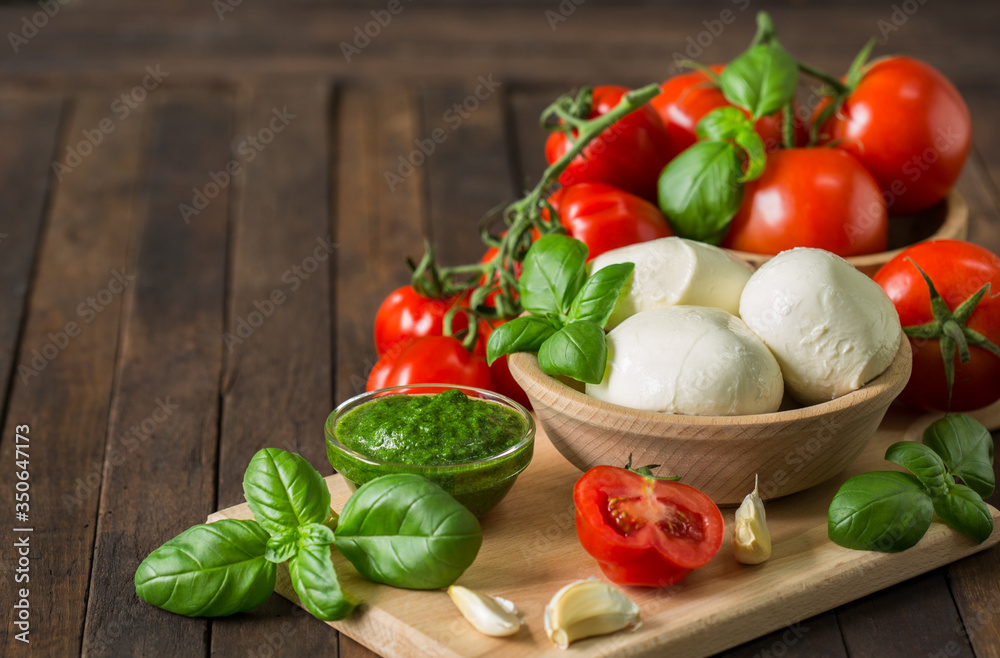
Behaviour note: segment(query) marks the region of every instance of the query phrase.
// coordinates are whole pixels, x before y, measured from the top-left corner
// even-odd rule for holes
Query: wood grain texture
[[[244,501],[242,483],[245,468],[257,449],[276,447],[303,455],[316,467],[328,473],[322,438],[323,421],[332,408],[330,274],[336,250],[331,231],[329,164],[330,87],[318,83],[301,87],[248,90],[239,105],[237,141],[265,132],[263,148],[241,151],[236,143],[232,156],[242,168],[233,176],[236,202],[233,214],[230,248],[231,259],[224,354],[221,432],[219,442],[218,497],[220,506]],[[329,654],[336,641],[320,623],[278,596],[265,606],[247,614],[212,622],[211,653],[215,656],[265,655],[269,650],[278,654],[292,647],[305,654]]]
[[[412,90],[396,86],[385,86],[373,89],[346,88],[338,104],[337,157],[335,173],[337,259],[334,288],[335,326],[335,398],[338,403],[364,391],[368,375],[376,360],[373,337],[374,318],[379,305],[390,291],[409,282],[409,271],[405,258],[419,259],[423,252],[423,239],[427,232],[424,189],[426,172],[423,166],[405,168],[401,163],[415,148],[414,141],[420,133],[416,98]]]
[[[127,452],[116,440],[106,450],[107,424],[115,365],[123,287],[117,275],[132,276],[127,266],[130,230],[133,220],[133,195],[141,162],[141,137],[144,121],[141,113],[116,123],[116,128],[56,186],[32,287],[32,302],[25,322],[7,416],[0,461],[5,477],[0,480],[5,501],[14,499],[15,456],[12,439],[16,425],[29,424],[31,431],[27,453],[30,466],[30,523],[16,525],[36,528],[29,538],[33,549],[28,590],[46,596],[45,602],[34,600],[32,646],[41,655],[73,655],[80,651],[84,617],[82,602],[87,598],[103,463],[124,458]],[[74,147],[81,131],[94,129],[108,114],[107,93],[79,97],[66,131]],[[5,616],[14,617],[13,547],[9,526],[3,530],[5,572],[9,565],[12,586],[0,588]],[[13,654],[20,645],[8,633],[14,628],[8,623],[1,632],[0,653]],[[14,199],[31,194],[28,171],[20,177],[26,187],[12,195]],[[36,218],[13,216],[28,231]],[[58,113],[39,105],[40,119]],[[21,153],[30,166],[39,156]],[[69,253],[86,253],[88,258],[66,258]],[[13,137],[16,155],[22,140]],[[41,144],[52,139],[35,133]],[[46,166],[53,151],[45,150]]]
[[[0,406],[6,403],[10,375],[15,366],[16,349],[32,270],[52,179],[51,163],[56,155],[56,141],[63,110],[63,99],[52,93],[21,93],[5,92],[0,95],[0,142],[6,146],[0,151],[0,188],[4,192],[0,197],[0,306],[3,310],[0,320]]]
[[[134,595],[134,569],[153,549],[203,518],[201,511],[210,508],[215,497],[226,258],[228,195],[223,189],[186,225],[177,205],[191,202],[194,188],[202,189],[211,181],[209,173],[223,169],[230,156],[229,140],[233,131],[231,98],[222,94],[166,94],[153,115],[140,233],[136,253],[136,279],[129,294],[113,399],[107,451],[125,445],[129,451],[119,463],[108,461],[105,465],[83,648],[84,655],[200,654],[207,650],[209,623],[205,620],[180,617],[141,603]]]
[[[724,512],[728,530],[718,557],[678,585],[667,589],[627,588],[627,594],[640,605],[644,624],[634,632],[583,641],[573,646],[580,655],[661,655],[668,646],[672,656],[705,656],[795,623],[872,592],[913,577],[1000,542],[1000,526],[986,543],[978,545],[941,523],[934,523],[916,548],[894,554],[847,550],[827,539],[826,509],[830,498],[844,480],[855,473],[887,467],[882,457],[886,447],[911,433],[915,418],[893,410],[872,442],[849,468],[827,483],[768,504],[768,521],[775,549],[769,561],[754,568],[739,564],[731,556],[732,509]],[[572,484],[580,473],[561,457],[544,435],[537,437],[535,459],[523,474],[505,501],[481,520],[485,540],[477,560],[460,579],[462,585],[510,599],[524,615],[526,628],[510,639],[488,639],[470,628],[443,592],[422,592],[385,587],[362,579],[338,553],[333,556],[344,587],[359,595],[367,604],[346,620],[330,624],[385,656],[402,656],[430,650],[436,655],[563,655],[546,639],[541,621],[543,607],[559,587],[575,579],[598,575],[600,571],[578,543],[573,522]],[[334,509],[339,509],[351,493],[339,475],[328,478]],[[250,517],[249,509],[244,505],[211,515],[210,520]],[[279,575],[278,592],[295,600],[286,580]],[[1000,520],[1000,511],[991,510],[995,520]]]

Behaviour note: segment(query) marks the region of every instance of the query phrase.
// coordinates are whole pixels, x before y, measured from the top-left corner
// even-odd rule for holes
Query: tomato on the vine
[[[639,197],[604,183],[583,183],[560,189],[548,198],[559,217],[560,222],[566,229],[569,235],[585,243],[589,251],[587,258],[591,259],[607,251],[636,243],[671,236],[672,232],[665,218],[656,206]]]
[[[894,56],[873,62],[837,112],[820,127],[820,137],[855,155],[874,176],[887,197],[889,213],[910,214],[927,208],[942,200],[958,179],[971,146],[971,120],[968,107],[955,87],[944,75],[926,63],[908,57]],[[828,101],[817,108],[817,115],[828,105]]]
[[[609,184],[650,200],[657,199],[657,183],[660,172],[676,152],[668,134],[656,112],[647,104],[628,114],[605,130],[584,148],[559,177],[559,182],[565,187],[584,182],[600,182]],[[629,90],[618,86],[598,86],[593,89],[592,110],[588,119],[609,113]],[[553,132],[548,137],[545,148],[546,157],[549,164],[556,162],[572,148],[569,132]]]
[[[598,466],[586,472],[577,482],[574,489],[575,518],[578,537],[585,550],[598,561],[605,575],[617,584],[661,587],[678,583],[691,571],[708,563],[722,546],[724,523],[719,509],[708,496],[691,486],[667,479],[657,479],[650,475],[612,466]]]
[[[967,334],[963,327],[976,332],[968,342],[968,362],[962,363],[958,349],[954,358],[954,378],[950,407],[953,412],[982,408],[1000,399],[1000,355],[973,344],[977,334],[995,345],[1000,345],[1000,257],[981,246],[963,241],[940,240],[920,243],[906,249],[882,267],[873,277],[894,302],[903,328],[925,325],[935,320],[929,288],[919,270],[925,273],[950,311],[958,315],[959,307],[988,283],[989,287],[964,323],[961,317],[954,319],[960,333]],[[912,376],[899,398],[906,403],[927,410],[947,410],[949,405],[947,378],[939,338],[917,336],[909,338],[913,354]]]
[[[718,86],[712,82],[707,74],[699,69],[672,77],[661,84],[661,93],[649,103],[657,112],[665,126],[678,153],[697,142],[696,124],[706,115],[715,109],[732,106]],[[783,142],[783,119],[781,113],[762,117],[756,121],[755,128],[769,151],[779,148]],[[796,121],[796,144],[806,137],[806,129],[802,121]],[[709,67],[714,73],[721,74],[725,67],[722,63]]]
[[[507,356],[505,355],[496,359],[489,367],[494,386],[492,390],[514,400],[530,410],[532,407],[527,395],[511,374],[507,361]],[[482,320],[479,325],[479,334],[476,346],[475,353],[484,358],[486,357],[486,345],[490,335],[496,327],[506,322],[508,320],[496,320],[491,323]]]
[[[434,299],[422,296],[410,284],[396,289],[385,298],[375,316],[374,336],[376,351],[380,356],[395,344],[405,339],[423,336],[442,335],[444,331],[444,317],[458,300],[457,296],[441,299]],[[463,313],[459,312],[454,315],[452,330],[456,333],[468,328],[468,317]]]
[[[746,184],[742,203],[721,246],[742,251],[771,255],[799,246],[821,248],[844,257],[884,251],[887,245],[888,225],[885,202],[876,182],[856,158],[844,151],[830,148],[782,149],[768,155],[766,167],[761,177]]]
[[[474,387],[493,390],[494,385],[489,366],[483,357],[469,352],[457,338],[446,336],[424,336],[401,342],[381,356],[370,374],[366,390],[395,386],[424,383],[440,383]]]

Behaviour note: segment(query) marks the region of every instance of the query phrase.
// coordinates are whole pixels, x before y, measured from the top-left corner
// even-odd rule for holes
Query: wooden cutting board
[[[887,554],[848,550],[833,544],[827,537],[826,507],[841,483],[855,473],[892,467],[882,459],[887,446],[899,440],[917,440],[934,416],[915,417],[891,408],[874,439],[855,463],[834,480],[786,498],[767,503],[766,510],[773,541],[773,558],[759,566],[745,566],[734,561],[731,545],[733,509],[723,510],[728,531],[722,548],[714,560],[678,585],[666,589],[625,588],[625,592],[640,606],[643,623],[639,629],[573,643],[568,655],[653,655],[669,649],[671,657],[711,655],[1000,543],[1000,512],[990,507],[996,528],[988,541],[979,545],[936,520],[917,546],[901,553]],[[459,584],[514,601],[526,623],[517,635],[501,640],[480,635],[463,619],[444,591],[409,591],[372,583],[360,577],[346,560],[334,552],[334,561],[344,589],[365,601],[351,617],[330,625],[384,656],[489,656],[567,655],[549,643],[542,624],[543,607],[560,587],[574,580],[602,575],[596,563],[580,546],[575,535],[572,487],[580,472],[563,459],[540,430],[533,461],[501,505],[481,519],[485,539],[477,560],[459,580]],[[335,510],[341,509],[351,493],[339,475],[326,477]],[[245,504],[212,514],[208,520],[253,518]],[[279,568],[276,592],[298,604],[284,567]],[[974,415],[990,427],[1000,425],[1000,404]]]

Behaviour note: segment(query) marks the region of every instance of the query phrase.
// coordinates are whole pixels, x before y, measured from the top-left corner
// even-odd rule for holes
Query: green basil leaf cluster
[[[188,616],[223,616],[251,609],[264,602],[274,590],[277,563],[288,561],[293,587],[304,605],[314,616],[326,621],[343,619],[358,605],[341,590],[333,565],[331,553],[336,515],[330,510],[330,495],[322,476],[301,456],[273,448],[260,450],[251,460],[244,477],[244,493],[255,519],[244,521],[228,520],[194,526],[153,551],[140,565],[135,574],[136,592],[141,599],[169,611]]]
[[[544,372],[554,376],[564,375],[588,383],[597,384],[603,379],[607,361],[607,350],[604,328],[635,267],[632,263],[614,264],[599,270],[588,278],[586,267],[588,250],[584,242],[562,235],[545,235],[535,242],[526,254],[519,282],[520,301],[524,309],[532,314],[519,317],[497,327],[492,333],[487,344],[487,358],[490,363],[501,356],[515,352],[537,352],[540,366]]]
[[[368,579],[398,587],[413,589],[436,589],[450,586],[475,560],[482,542],[481,528],[475,516],[439,486],[417,475],[404,473],[383,476],[367,483],[358,489],[343,508],[336,534],[335,547]]]
[[[888,552],[902,551],[915,545],[927,531],[935,513],[945,523],[982,544],[993,532],[993,519],[983,499],[993,494],[995,487],[993,464],[993,442],[987,429],[969,416],[958,414],[947,416],[931,424],[923,433],[923,443],[900,442],[888,447],[885,458],[907,469],[909,473],[882,471],[861,474],[848,479],[834,497],[828,511],[828,533],[831,540],[847,548]]]
[[[766,148],[754,125],[757,119],[785,110],[786,132],[790,132],[791,111],[798,82],[798,63],[773,36],[768,18],[753,46],[727,65],[718,79],[719,88],[733,107],[717,108],[701,119],[696,127],[699,141],[678,155],[662,170],[658,184],[658,203],[676,235],[713,244],[720,244],[743,200],[744,183],[760,178],[766,164]]]

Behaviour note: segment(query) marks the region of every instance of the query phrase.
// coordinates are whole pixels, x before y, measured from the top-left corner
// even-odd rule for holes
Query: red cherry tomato
[[[485,263],[493,259],[498,252],[498,248],[489,246],[480,261],[480,263]],[[488,294],[485,300],[486,304],[493,305],[495,297],[499,294],[499,291],[495,291]],[[523,266],[521,262],[514,262],[514,272],[516,277],[520,276]],[[480,285],[486,285],[486,274],[480,278]],[[495,274],[492,280],[496,281],[497,277]],[[536,229],[536,235],[534,239],[538,238]],[[516,292],[514,298],[517,298]]]
[[[995,345],[1000,345],[1000,257],[979,245],[961,241],[940,240],[920,243],[906,249],[882,267],[873,277],[894,302],[903,327],[923,325],[933,320],[928,287],[914,263],[928,275],[941,297],[952,311],[987,283],[992,287],[975,308],[965,325],[985,337]],[[969,345],[970,361],[962,363],[956,353],[951,411],[962,411],[980,408],[1000,399],[1000,358],[982,348]],[[938,339],[909,338],[913,354],[913,367],[911,377],[900,397],[904,402],[926,410],[947,410],[949,393]]]
[[[489,367],[494,386],[493,390],[514,400],[530,410],[532,407],[527,395],[513,377],[509,369],[506,354],[495,360]],[[486,345],[490,335],[494,329],[508,320],[498,320],[493,322],[492,326],[487,321],[481,321],[479,327],[479,337],[477,341],[475,353],[485,358],[486,354]]]
[[[490,374],[490,369],[483,357],[469,352],[457,338],[445,336],[423,336],[404,343],[401,350],[391,350],[382,356],[370,374],[367,389],[425,383],[443,383],[494,390],[494,383]]]
[[[835,116],[831,117],[820,130],[821,139],[840,142],[836,146],[855,155],[874,176],[885,193],[890,214],[910,214],[927,208],[942,200],[955,183],[961,171],[971,146],[971,120],[968,107],[953,84],[935,68],[909,57],[889,57],[873,63]],[[824,103],[816,111],[823,111]]]
[[[782,149],[769,155],[763,176],[745,186],[743,201],[722,244],[726,248],[762,254],[774,254],[798,246],[822,248],[844,257],[884,251],[887,245],[888,226],[885,202],[877,184],[856,158],[841,150],[829,148]]]
[[[657,182],[661,171],[675,153],[668,134],[656,112],[646,105],[625,116],[603,132],[585,147],[581,155],[577,156],[560,176],[559,183],[565,187],[584,182],[600,182],[609,184],[655,202],[657,195]],[[605,114],[614,108],[628,89],[616,86],[599,86],[594,88],[591,118]],[[546,144],[546,158],[551,165],[573,147],[565,132],[555,132],[549,135]]]
[[[617,584],[662,587],[678,583],[692,570],[707,564],[721,548],[725,524],[719,509],[711,499],[699,490],[679,482],[649,478],[629,470],[610,466],[598,466],[587,471],[577,482],[574,489],[577,534],[585,550],[598,561],[605,575]]]
[[[555,208],[562,223],[570,236],[582,241],[588,246],[590,259],[610,250],[632,244],[673,235],[669,225],[657,207],[645,200],[622,190],[603,183],[583,183],[560,189],[548,199]]]
[[[407,285],[397,289],[384,299],[375,316],[374,337],[377,354],[382,355],[393,345],[406,338],[443,334],[443,318],[456,302],[457,297],[442,299],[432,299],[422,296],[411,286]],[[463,313],[457,313],[454,318],[452,329],[456,333],[468,328],[468,317]]]
[[[661,93],[650,101],[650,105],[656,110],[665,126],[678,153],[697,142],[696,126],[705,115],[718,108],[732,106],[719,89],[704,72],[697,70],[673,77],[661,84]],[[778,148],[783,144],[783,120],[781,114],[758,118],[755,127],[769,152]],[[796,120],[796,144],[803,144],[808,136],[807,128],[802,121]],[[709,68],[717,74],[721,74],[726,65],[718,64]]]

